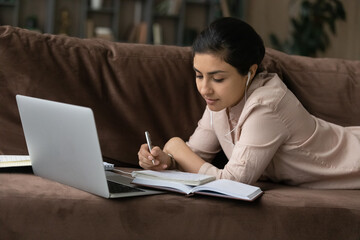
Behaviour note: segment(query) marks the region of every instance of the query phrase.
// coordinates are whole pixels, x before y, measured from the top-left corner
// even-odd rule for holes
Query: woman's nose
[[[211,94],[212,90],[212,89],[208,81],[204,79],[200,84],[199,89],[200,94],[203,95],[207,95]]]

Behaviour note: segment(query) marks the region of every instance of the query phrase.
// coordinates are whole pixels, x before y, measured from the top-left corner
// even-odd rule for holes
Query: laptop
[[[109,171],[105,171],[93,113],[90,108],[61,103],[27,96],[17,95],[16,98],[21,120],[34,174],[54,181],[62,183],[93,194],[107,198],[113,198],[139,196],[163,193],[149,189],[143,189],[131,184],[132,178]]]

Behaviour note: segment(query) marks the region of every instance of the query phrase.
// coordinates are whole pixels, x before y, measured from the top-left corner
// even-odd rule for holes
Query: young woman
[[[178,169],[189,172],[205,174],[252,184],[261,178],[284,183],[315,188],[360,188],[360,127],[343,127],[324,121],[309,114],[276,74],[261,71],[261,63],[265,53],[263,41],[251,26],[240,20],[233,18],[223,18],[214,22],[198,36],[193,45],[194,58],[193,65],[196,76],[196,83],[198,90],[207,103],[207,107],[194,133],[186,143],[179,138],[171,138],[162,149],[155,147],[149,152],[146,144],[142,145],[138,153],[140,167],[147,169],[159,170],[166,169]],[[229,161],[222,170],[212,165],[211,161],[222,148]]]

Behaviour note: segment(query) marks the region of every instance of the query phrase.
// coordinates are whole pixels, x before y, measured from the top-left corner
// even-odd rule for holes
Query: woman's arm
[[[219,169],[208,163],[201,168],[200,174],[212,175],[219,179],[228,179],[250,184],[252,184],[258,180],[265,170],[282,144],[289,138],[290,134],[287,126],[277,112],[274,112],[273,108],[270,107],[266,106],[257,106],[248,116],[241,128],[241,133],[238,140],[235,144],[230,159],[223,169]]]
[[[221,149],[218,139],[211,125],[211,117],[210,111],[206,109],[201,120],[198,122],[198,126],[186,144],[181,138],[177,137],[171,138],[165,145],[163,150],[158,147],[155,147],[149,152],[147,144],[142,144],[138,153],[139,164],[142,168],[147,169],[157,170],[172,169],[176,168],[183,171],[192,172],[197,173],[202,165],[207,161],[210,161]],[[171,161],[171,157],[167,154],[172,154],[175,162]],[[154,165],[152,162],[154,159]]]
[[[169,140],[164,147],[164,152],[169,153],[172,155],[176,163],[178,169],[188,172],[197,173],[202,165],[206,162],[205,161],[192,151],[188,146],[181,138],[175,137]]]

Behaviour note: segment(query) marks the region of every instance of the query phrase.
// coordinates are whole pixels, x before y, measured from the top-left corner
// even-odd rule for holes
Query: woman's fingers
[[[164,152],[163,152],[161,148],[157,146],[153,147],[150,154],[147,144],[142,144],[138,153],[139,164],[142,168],[146,169],[159,170],[163,170],[167,168],[168,166],[168,155]]]
[[[149,157],[152,157],[147,148],[147,144],[142,144],[138,153],[139,165],[143,168],[148,168],[150,167],[150,163],[152,164],[151,158],[150,160]]]
[[[151,154],[148,150],[148,148],[147,144],[142,144],[138,153],[139,164],[142,168],[146,169],[150,169],[159,170],[164,168],[159,166],[161,161],[158,158],[157,160],[157,156],[163,151],[158,147],[154,147],[151,152]]]

